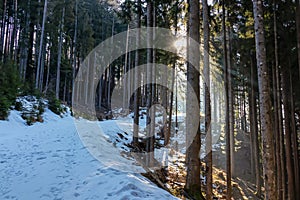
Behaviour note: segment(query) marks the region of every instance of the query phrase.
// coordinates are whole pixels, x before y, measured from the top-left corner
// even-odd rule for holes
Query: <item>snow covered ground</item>
[[[21,117],[19,111],[12,111],[8,121],[0,121],[0,199],[13,199],[28,200],[49,199],[53,200],[64,199],[86,199],[90,200],[95,199],[99,200],[108,199],[177,199],[166,191],[161,189],[139,174],[116,168],[112,161],[110,167],[106,161],[108,157],[113,161],[121,162],[128,167],[141,170],[132,159],[127,159],[120,155],[119,149],[126,148],[125,146],[118,146],[116,133],[121,131],[114,123],[118,122],[117,120],[112,121],[96,122],[103,123],[104,131],[107,135],[99,139],[100,143],[95,148],[102,148],[103,151],[96,158],[90,154],[86,147],[81,140],[84,135],[78,135],[74,121],[74,118],[67,114],[62,118],[54,114],[47,109],[43,115],[44,123],[36,123],[31,126],[27,126],[25,121]],[[130,140],[125,137],[120,140]],[[122,122],[119,121],[119,126]]]

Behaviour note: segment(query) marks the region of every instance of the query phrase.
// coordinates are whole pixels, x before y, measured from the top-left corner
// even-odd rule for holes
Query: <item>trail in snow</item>
[[[8,121],[0,121],[0,199],[18,199],[22,200],[55,199],[86,199],[90,200],[95,199],[99,200],[106,199],[111,199],[115,200],[120,199],[177,199],[162,189],[161,189],[139,174],[132,173],[121,171],[107,166],[100,162],[91,155],[82,143],[79,136],[76,131],[74,120],[71,116],[67,115],[63,118],[59,117],[48,110],[44,114],[44,123],[37,123],[32,126],[26,126],[18,111],[12,111]],[[104,131],[109,133],[109,138],[117,130],[112,121],[107,121],[108,125]],[[101,141],[104,146],[113,148],[114,144],[110,143],[109,139]],[[120,155],[111,154],[110,157],[119,161]],[[127,160],[128,164],[134,165],[133,161]]]

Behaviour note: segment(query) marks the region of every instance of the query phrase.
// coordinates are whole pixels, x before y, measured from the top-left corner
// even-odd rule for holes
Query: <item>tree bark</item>
[[[10,59],[12,60],[16,58],[15,54],[17,54],[16,49],[17,51],[17,46],[16,46],[17,44],[16,39],[18,30],[17,28],[18,26],[17,19],[18,21],[17,16],[17,12],[18,14],[17,10],[18,6],[17,0],[14,0],[13,5],[14,9],[13,10],[14,14],[13,15],[13,28],[11,36],[10,49]]]
[[[228,43],[227,58],[228,66],[227,64],[228,70],[227,68],[228,76],[228,93],[229,119],[230,129],[229,127],[230,136],[229,140],[230,144],[230,162],[231,176],[234,176],[235,167],[234,158],[235,147],[234,138],[234,131],[235,119],[234,112],[235,96],[233,90],[233,79],[232,75],[233,69],[232,62],[233,64],[232,57],[232,48],[231,43],[232,45],[231,36],[231,29],[229,26],[227,31],[228,37]],[[240,104],[243,109],[243,100]],[[227,12],[227,16],[229,19],[229,15]],[[245,120],[244,120],[245,122],[247,121]],[[227,38],[226,41],[227,43]]]
[[[146,97],[147,117],[146,121],[147,129],[147,133],[146,150],[147,154],[146,163],[149,167],[153,165],[154,155],[154,130],[150,129],[152,128],[152,124],[154,119],[151,119],[151,113],[150,109],[152,105],[152,97],[153,93],[152,89],[151,84],[147,84],[147,93]],[[147,25],[148,29],[147,34],[147,42],[148,46],[151,46],[153,42],[153,33],[152,29],[153,23],[153,0],[148,0],[147,3]],[[149,48],[147,50],[147,82],[150,83],[152,82],[152,70],[153,54],[153,50]]]
[[[138,69],[137,68],[139,65],[139,50],[136,50],[135,53],[135,68],[136,66],[134,77],[134,88],[136,88],[136,90],[134,93],[134,121],[133,125],[134,129],[133,134],[133,145],[136,146],[138,145],[139,129],[139,115],[140,95],[140,88],[138,88],[140,84],[140,73]],[[137,21],[136,28],[140,28],[141,26],[141,0],[137,0]],[[138,29],[136,39],[136,46],[138,47],[140,44],[140,32]]]
[[[5,31],[6,23],[6,16],[7,4],[7,0],[4,0],[3,3],[3,7],[2,22],[1,32],[0,49],[0,56],[1,60],[3,60],[4,48],[3,50],[4,46]]]
[[[280,94],[278,96],[278,91],[280,92],[280,86],[279,79],[277,79],[278,73],[279,64],[278,53],[277,27],[277,16],[276,11],[277,5],[275,0],[273,2],[273,11],[274,33],[274,52],[275,62],[273,66],[272,73],[273,71],[273,89],[274,107],[274,111],[275,133],[276,156],[277,178],[277,191],[278,199],[283,199],[284,195],[283,189],[285,184],[285,174],[283,168],[282,161],[283,153],[281,150],[281,142],[280,138],[282,134],[282,121],[280,105],[281,107],[281,101]]]
[[[150,111],[151,121],[151,129],[150,127],[151,133],[151,138],[153,141],[149,140],[151,141],[151,145],[153,145],[154,146],[150,148],[153,149],[153,155],[154,153],[155,132],[155,126],[156,120],[155,116],[156,110],[155,106],[153,106],[155,103],[156,99],[156,66],[155,68],[156,62],[156,52],[155,45],[153,41],[155,41],[156,34],[155,29],[153,29],[152,36],[152,48],[153,46],[152,53],[152,63],[153,63],[151,68],[152,70],[152,74],[151,79],[152,77],[151,84],[151,94],[152,92],[151,101],[151,105],[152,107]],[[150,26],[155,27],[156,25],[156,12],[155,1],[152,1],[152,25]],[[151,16],[150,14],[149,16]],[[154,158],[154,155],[153,156]]]
[[[253,0],[254,24],[255,34],[256,54],[258,73],[258,78],[260,97],[260,107],[261,125],[263,148],[263,171],[265,186],[265,199],[277,199],[276,184],[276,171],[274,153],[274,143],[272,114],[272,110],[270,84],[267,65],[266,60],[266,46],[264,36],[263,14],[262,1],[260,0]]]
[[[199,47],[192,48],[188,40],[188,54],[189,60],[194,60],[194,63],[198,64],[197,66],[193,66],[190,62],[187,65],[187,78],[188,84],[187,88],[186,109],[186,144],[188,145],[186,151],[186,160],[187,172],[185,189],[187,190],[189,194],[195,197],[199,197],[204,199],[201,192],[200,173],[200,163],[199,154],[201,146],[200,132],[198,127],[196,133],[191,132],[192,128],[200,125],[195,123],[195,118],[200,118],[199,101],[200,93],[199,89],[199,63],[200,61],[199,54],[200,56]],[[189,0],[188,3],[189,12],[188,21],[188,36],[194,40],[199,43],[200,39],[199,26],[199,0]],[[193,99],[192,96],[196,96],[197,99]]]
[[[171,87],[172,91],[170,94],[169,113],[168,126],[166,127],[165,125],[166,133],[165,131],[164,145],[168,145],[170,141],[171,135],[171,129],[173,109],[173,104],[175,92],[174,91],[175,82],[176,76],[175,78],[176,64],[176,58],[173,58],[171,80]],[[178,27],[177,26],[178,21],[177,16],[177,12],[175,13],[174,28],[175,32],[174,35],[177,36]],[[166,100],[167,102],[167,91],[165,88],[164,98],[166,98],[165,102]],[[176,128],[177,126],[177,114],[176,116]],[[166,111],[168,106],[166,104]],[[176,114],[177,112],[177,106],[176,108]],[[167,79],[166,77],[166,81],[167,83]],[[177,100],[176,98],[176,102],[177,104]],[[176,97],[177,99],[177,96]]]
[[[260,159],[259,142],[258,128],[257,117],[257,88],[256,84],[257,78],[255,75],[256,72],[254,62],[255,64],[254,59],[251,52],[251,89],[249,101],[250,113],[250,122],[251,126],[250,126],[252,149],[254,170],[256,187],[256,194],[259,198],[261,195],[261,176],[260,163],[261,157]]]
[[[203,20],[204,42],[204,72],[205,94],[205,124],[206,146],[206,177],[207,175],[206,182],[206,199],[212,199],[213,195],[212,190],[212,156],[212,142],[211,121],[211,109],[210,88],[210,77],[209,44],[209,34],[210,36],[209,30],[210,32],[209,25],[209,10],[207,0],[203,0],[202,2],[203,12]]]
[[[29,13],[30,9],[30,5],[31,1],[29,0],[28,0],[27,5],[26,13],[25,18],[25,27],[23,31],[21,31],[20,41],[21,40],[23,40],[23,43],[21,43],[20,48],[20,71],[21,79],[24,83],[26,80],[26,73],[27,67],[28,61],[27,63],[29,53],[28,49],[29,45],[29,38],[28,40],[29,34],[28,36],[29,28],[29,18],[30,14]],[[1,59],[1,54],[0,57]]]
[[[300,182],[299,169],[299,165],[298,140],[296,127],[295,116],[294,94],[293,91],[293,77],[291,72],[291,68],[289,66],[289,77],[290,93],[291,115],[291,131],[292,135],[291,136],[293,151],[294,161],[295,187],[295,198],[298,199],[300,198],[300,193],[299,195],[300,187]]]
[[[62,16],[60,24],[60,34],[59,39],[58,50],[57,67],[56,84],[56,91],[55,89],[56,98],[59,99],[60,85],[60,71],[61,65],[62,51],[63,35],[64,24],[65,12],[65,5],[63,5]],[[64,2],[65,4],[65,1]]]
[[[300,0],[296,0],[296,22],[297,38],[297,45],[298,61],[299,79],[300,81]]]
[[[72,88],[73,88],[76,76],[77,64],[76,60],[77,58],[77,40],[78,24],[78,0],[75,0],[75,18],[74,29],[73,46],[73,50],[72,67]],[[74,98],[74,94],[72,91],[72,101]],[[101,79],[99,82],[99,88],[100,86]],[[100,97],[100,94],[99,95]],[[101,108],[101,105],[100,106]]]
[[[36,77],[35,84],[35,88],[38,89],[40,85],[39,79],[40,79],[41,64],[42,60],[43,43],[44,39],[45,24],[47,16],[47,8],[48,2],[49,1],[45,0],[44,6],[43,17],[42,26],[42,30],[40,38],[39,54],[38,57],[38,63],[36,71]]]
[[[283,108],[284,114],[284,121],[285,145],[286,156],[287,176],[287,183],[288,198],[292,200],[296,199],[295,196],[295,179],[294,168],[293,157],[292,144],[292,140],[291,119],[291,114],[290,116],[291,111],[290,96],[289,75],[289,67],[287,64],[282,70],[282,88],[284,88],[282,91],[283,96],[283,100],[284,110]]]
[[[226,145],[226,178],[227,192],[226,199],[229,200],[231,199],[232,193],[231,176],[232,178],[231,167],[231,142],[230,119],[230,104],[229,83],[230,85],[229,78],[230,74],[228,64],[229,64],[228,60],[227,43],[227,36],[226,31],[227,33],[226,23],[225,4],[224,0],[222,2],[222,17],[223,37],[223,41],[224,61],[224,74],[225,94],[225,125]]]
[[[128,104],[126,99],[130,97],[127,97],[127,93],[128,83],[127,79],[125,79],[125,75],[127,70],[128,70],[128,51],[129,35],[129,23],[127,27],[126,44],[126,48],[125,61],[123,71],[123,112],[127,113],[127,108]]]

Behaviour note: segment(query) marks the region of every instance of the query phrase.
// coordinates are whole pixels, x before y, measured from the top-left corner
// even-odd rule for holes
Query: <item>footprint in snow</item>
[[[35,160],[43,160],[47,158],[48,157],[40,157]]]
[[[76,197],[79,197],[81,195],[78,193],[74,193],[75,198]]]

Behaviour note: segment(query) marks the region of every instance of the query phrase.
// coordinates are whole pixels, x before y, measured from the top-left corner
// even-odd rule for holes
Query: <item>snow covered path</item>
[[[24,121],[17,111],[12,111],[8,121],[0,121],[0,199],[11,199],[30,200],[49,199],[53,200],[64,199],[86,199],[90,200],[95,199],[99,200],[110,199],[116,200],[121,199],[177,199],[165,191],[159,188],[142,176],[138,174],[130,173],[107,167],[93,157],[83,145],[76,130],[73,118],[69,116],[62,118],[47,110],[44,116],[45,123],[36,123],[32,126],[26,126]]]

